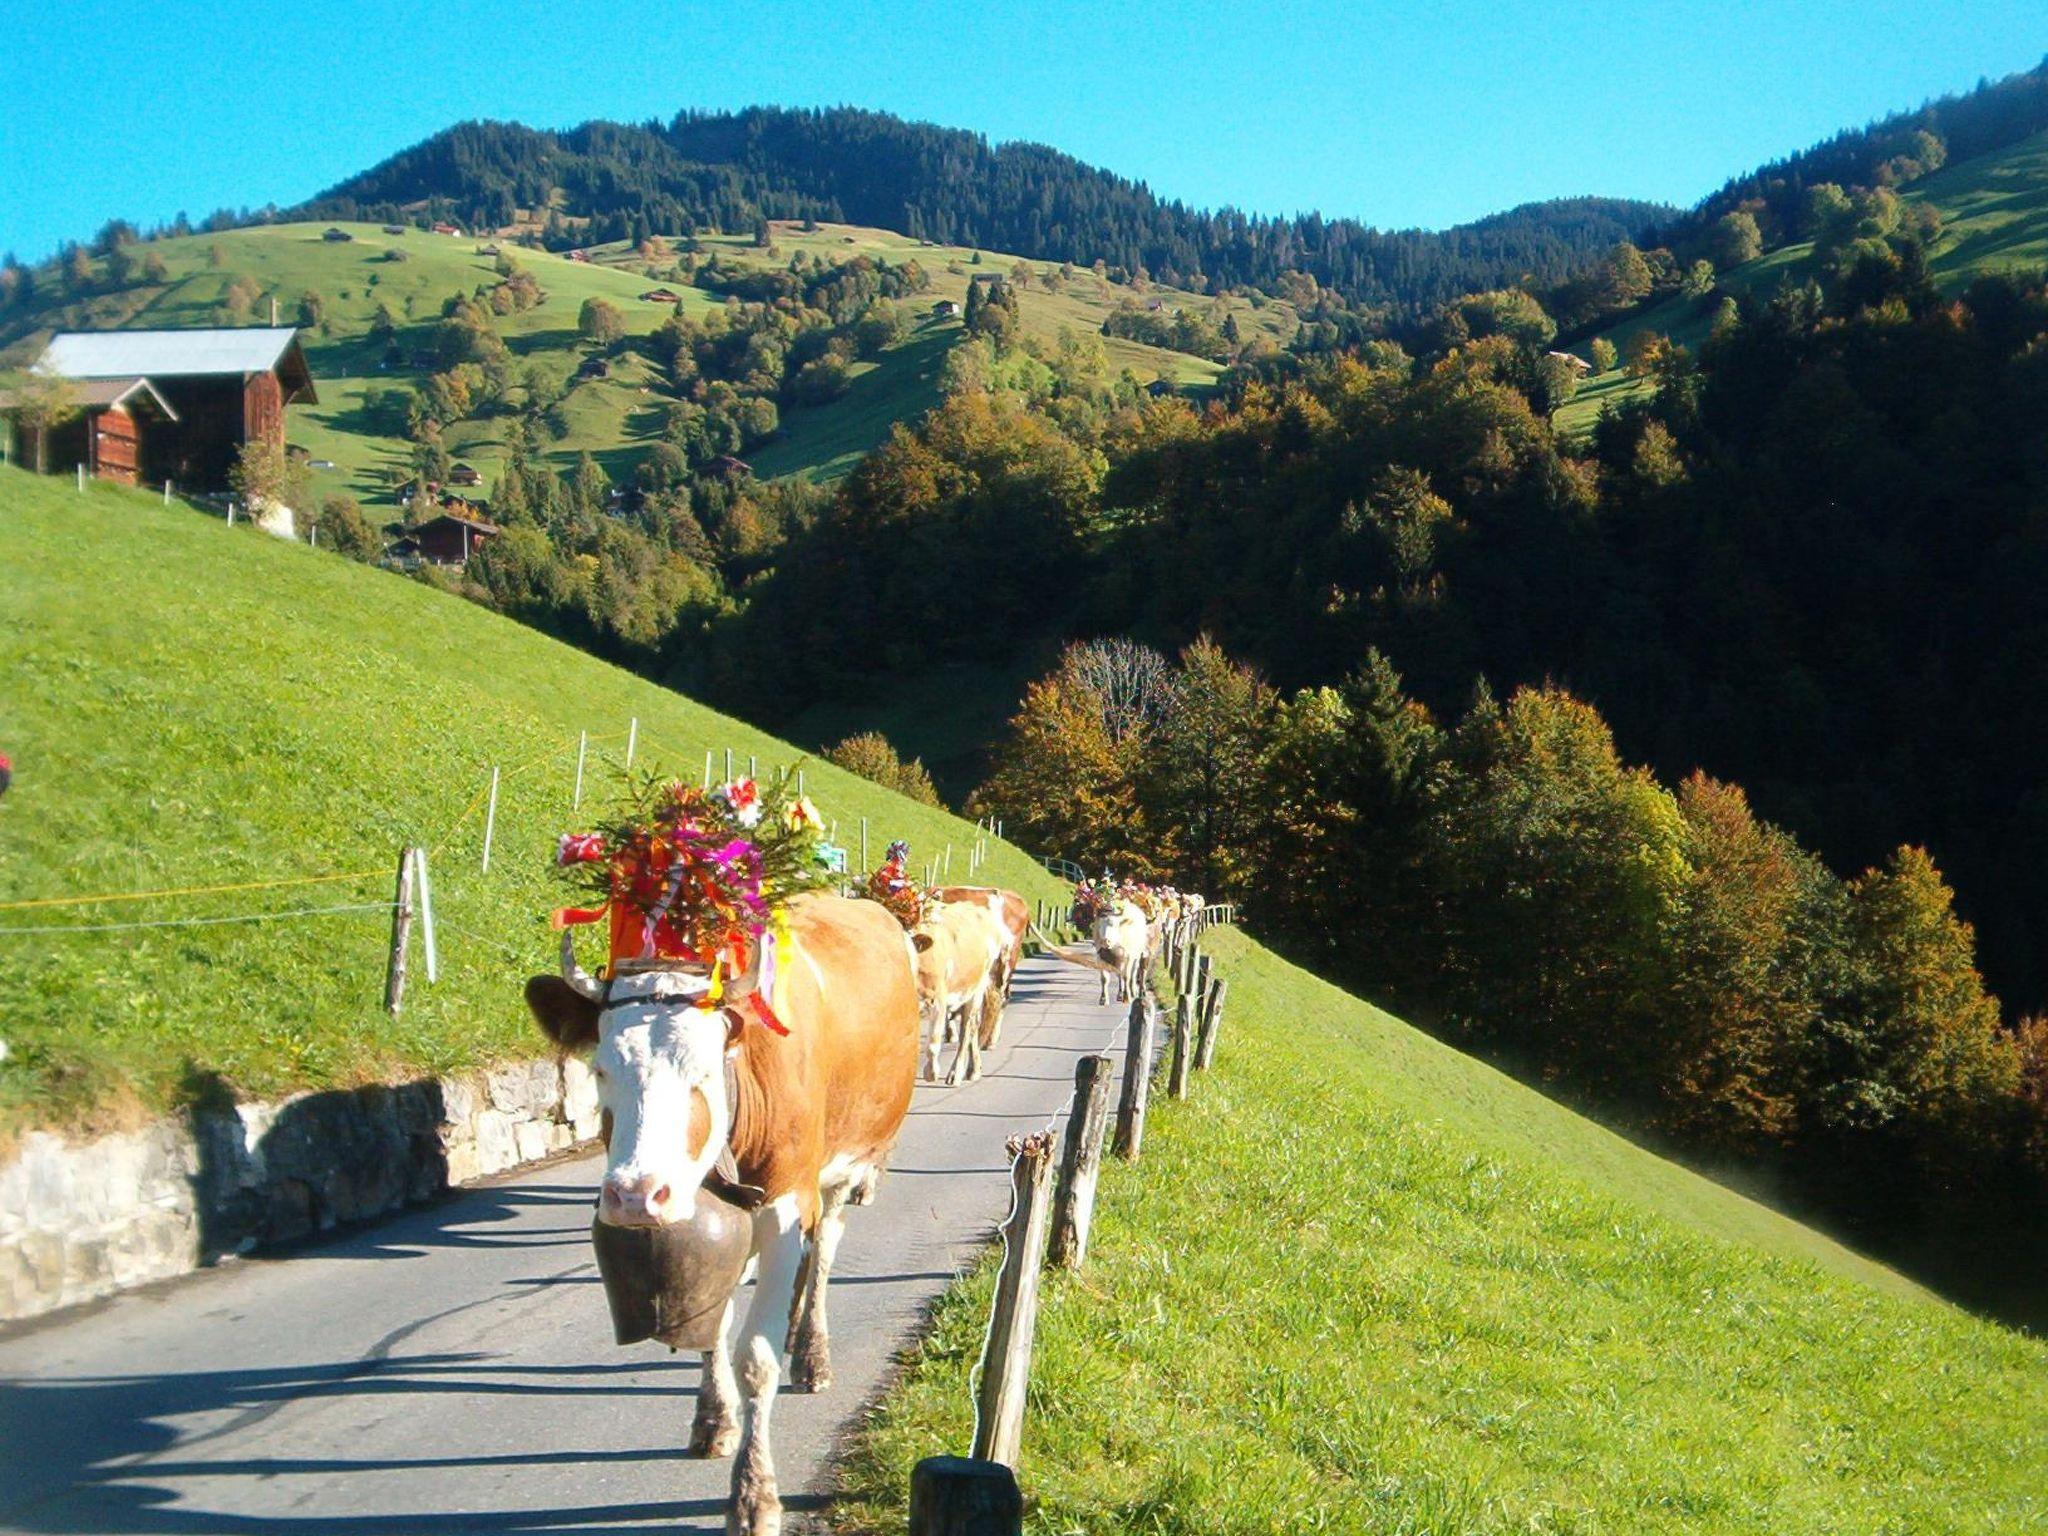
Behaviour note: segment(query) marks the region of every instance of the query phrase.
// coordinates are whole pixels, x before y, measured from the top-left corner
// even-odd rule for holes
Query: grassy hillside
[[[324,300],[321,326],[306,339],[321,401],[289,413],[289,439],[335,467],[317,471],[316,488],[388,502],[393,481],[410,466],[410,445],[365,420],[364,398],[385,387],[416,382],[424,373],[384,369],[385,348],[366,339],[380,302],[397,317],[401,349],[421,354],[447,297],[497,283],[493,257],[479,253],[488,241],[411,231],[394,237],[377,224],[295,223],[160,240],[136,247],[136,285],[68,302],[49,284],[50,298],[6,318],[0,360],[25,365],[54,329],[84,326],[193,326],[218,324],[229,286],[246,277],[260,292],[250,323],[267,320],[271,296],[288,323],[309,291]],[[842,476],[898,422],[936,404],[943,354],[963,335],[959,322],[926,320],[904,343],[856,367],[852,392],[827,407],[786,409],[783,431],[751,457],[760,475]],[[577,315],[586,298],[605,298],[623,311],[629,336],[650,333],[671,310],[638,296],[658,285],[680,293],[686,313],[702,315],[722,302],[704,290],[655,279],[656,270],[625,246],[599,247],[589,263],[506,245],[548,296],[538,307],[496,321],[519,365],[536,364],[566,379],[588,353],[576,336]],[[666,394],[657,371],[629,353],[604,380],[577,380],[565,401],[566,433],[543,446],[564,469],[589,450],[615,479],[626,478],[661,428]],[[741,237],[706,237],[703,247],[749,264],[783,266],[799,249],[835,262],[861,255],[920,260],[933,277],[932,293],[905,302],[917,311],[944,297],[963,302],[972,275],[1012,272],[1016,257],[929,245],[881,230],[777,224],[768,251]],[[1156,287],[1141,294],[1085,271],[1066,282],[1042,262],[1031,270],[1054,273],[1055,293],[1039,277],[1022,290],[1023,331],[1051,342],[1065,329],[1093,336],[1121,299],[1178,308],[1211,300]],[[1196,388],[1213,382],[1221,370],[1210,361],[1120,339],[1102,338],[1114,367]],[[446,436],[451,452],[483,472],[486,496],[507,453],[502,418],[458,422]],[[1290,337],[1296,323],[1289,305],[1231,300],[1245,336]],[[138,276],[150,253],[163,260],[162,283]],[[321,238],[330,226],[355,237],[345,244]]]
[[[0,741],[17,770],[0,810],[0,1029],[14,1054],[0,1069],[0,1136],[34,1124],[81,1131],[175,1104],[218,1074],[248,1096],[366,1080],[401,1070],[453,1070],[537,1046],[518,994],[525,975],[553,963],[545,913],[569,898],[548,871],[555,836],[586,821],[616,777],[630,719],[640,721],[636,762],[699,777],[707,749],[758,755],[763,771],[797,757],[787,745],[481,609],[413,582],[132,493],[0,471]],[[414,840],[429,846],[443,967],[438,986],[416,982],[399,1020],[380,1008],[389,913],[359,910],[197,927],[93,927],[361,906],[389,899],[398,847]],[[858,859],[860,817],[868,817],[874,858],[891,837],[908,836],[919,859],[951,845],[958,875],[973,828],[812,761],[807,788]],[[291,880],[333,873],[357,879],[86,906],[16,906],[44,898]],[[988,876],[1044,896],[1056,887],[1024,854],[999,848]],[[491,870],[480,872],[485,791],[494,764],[503,770]],[[593,735],[584,809],[570,808],[578,731]]]
[[[1036,1532],[1244,1533],[1306,1530],[1470,1536],[1531,1532],[1642,1533],[2018,1533],[2048,1524],[2048,1347],[1972,1318],[1795,1222],[1653,1155],[1228,933],[1211,940],[1232,991],[1217,1067],[1187,1103],[1155,1103],[1141,1166],[1107,1171],[1085,1275],[1048,1278],[1021,1467]],[[967,1376],[980,1350],[991,1277],[986,1267],[949,1294],[901,1383],[864,1429],[849,1465],[842,1528],[897,1531],[909,1467],[921,1455],[964,1449],[972,1431]]]
[[[1981,273],[2048,268],[2048,133],[1998,152],[1961,162],[1914,182],[1901,193],[1903,202],[1934,207],[1942,218],[1941,232],[1929,255],[1934,280],[1946,292],[1959,292]],[[1694,348],[1705,338],[1717,300],[1675,297],[1628,316],[1603,332],[1623,356],[1634,335],[1648,329]],[[1812,271],[1812,244],[1800,241],[1720,275],[1723,288],[1766,296],[1783,282],[1802,282]],[[1588,379],[1576,398],[1554,417],[1560,431],[1588,431],[1607,401],[1621,398],[1647,387],[1616,370]]]

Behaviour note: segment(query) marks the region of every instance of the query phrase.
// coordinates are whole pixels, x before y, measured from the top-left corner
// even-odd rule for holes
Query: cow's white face
[[[732,1116],[725,1089],[724,1061],[728,1032],[725,1013],[696,1006],[659,973],[622,979],[614,985],[612,1004],[603,1012],[591,1064],[608,1130],[608,1166],[600,1197],[600,1216],[616,1225],[658,1225],[690,1218],[697,1195],[728,1138]],[[644,994],[620,1000],[620,992]]]
[[[709,984],[705,976],[672,971],[654,971],[619,977],[607,989],[582,972],[565,940],[562,977],[537,976],[527,982],[526,1000],[542,1030],[564,1050],[590,1053],[609,1162],[598,1205],[600,1218],[613,1225],[652,1226],[687,1220],[694,1214],[698,1192],[729,1141],[733,1112],[726,1089],[725,1057],[731,1043],[726,1013],[697,1006]]]

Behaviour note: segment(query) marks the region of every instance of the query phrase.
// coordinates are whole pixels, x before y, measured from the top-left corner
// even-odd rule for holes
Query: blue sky
[[[1315,208],[1387,226],[1443,226],[1532,199],[1589,192],[1690,202],[1738,171],[1895,108],[2035,64],[2048,48],[2048,17],[2037,0],[1722,3],[1438,4],[993,4],[794,5],[762,0],[657,7],[512,0],[351,4],[126,4],[112,23],[101,7],[44,5],[0,50],[0,247],[34,258],[118,215],[144,223],[217,207],[295,202],[460,118],[490,116],[560,127],[592,117],[665,118],[681,107],[849,103],[1058,147],[1189,202],[1279,213]]]

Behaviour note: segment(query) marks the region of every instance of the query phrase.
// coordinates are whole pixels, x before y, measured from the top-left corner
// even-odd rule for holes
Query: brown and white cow
[[[978,901],[930,903],[911,936],[926,1035],[924,1077],[935,1081],[941,1045],[957,1028],[959,1043],[945,1082],[952,1086],[979,1078],[982,1050],[993,1042],[999,1027],[1008,972],[1010,933],[993,911]]]
[[[1030,926],[1030,907],[1021,895],[1007,889],[975,886],[947,886],[938,888],[933,895],[946,902],[975,902],[986,906],[1003,924],[1010,934],[1003,988],[1006,1000],[1023,956],[1023,948]]]
[[[618,1225],[655,1226],[688,1218],[723,1150],[730,1147],[740,1181],[763,1192],[752,1222],[757,1285],[743,1328],[706,1353],[690,1446],[692,1454],[719,1456],[738,1450],[727,1529],[748,1536],[770,1536],[782,1521],[769,1440],[769,1420],[788,1348],[790,1381],[798,1391],[819,1391],[830,1382],[826,1288],[847,1205],[870,1197],[903,1123],[917,1072],[919,1010],[908,938],[892,914],[874,902],[813,894],[792,900],[778,1000],[787,1036],[745,1019],[751,975],[734,982],[721,1009],[700,1008],[709,980],[691,970],[649,970],[598,983],[579,969],[565,935],[562,976],[537,976],[527,983],[527,1001],[543,1030],[565,1050],[589,1051],[600,1097],[608,1160],[599,1201],[599,1219]]]

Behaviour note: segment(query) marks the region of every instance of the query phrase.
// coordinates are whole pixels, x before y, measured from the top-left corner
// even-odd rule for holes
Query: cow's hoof
[[[715,1420],[699,1420],[693,1424],[688,1453],[692,1458],[721,1459],[732,1456],[739,1446],[742,1428],[735,1419]]]
[[[744,1487],[737,1491],[728,1512],[726,1527],[727,1536],[779,1536],[782,1528],[782,1506],[771,1479],[764,1493]]]
[[[806,1394],[822,1393],[832,1385],[832,1371],[828,1360],[809,1360],[800,1358],[792,1361],[790,1372],[791,1391]]]

